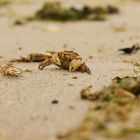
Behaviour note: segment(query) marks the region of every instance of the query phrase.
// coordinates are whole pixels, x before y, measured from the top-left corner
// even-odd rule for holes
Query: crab
[[[72,72],[74,71],[87,72],[89,74],[91,74],[91,72],[89,68],[87,67],[85,63],[82,59],[79,54],[73,51],[61,51],[63,52],[48,53],[48,57],[43,61],[39,64],[39,69],[42,70],[44,69],[44,67],[48,66],[52,64],[53,64],[63,69],[64,69],[68,70]]]
[[[21,69],[15,67],[10,64],[8,64],[8,65],[0,67],[0,72],[4,74],[4,75],[8,75],[11,76],[16,77],[20,76],[22,71],[21,70]]]
[[[13,59],[9,62],[39,62],[43,61],[47,58],[51,56],[50,55],[54,54],[56,52],[49,51],[48,52],[42,53],[31,53],[26,56],[27,57],[22,57],[21,55],[21,57],[17,59]]]

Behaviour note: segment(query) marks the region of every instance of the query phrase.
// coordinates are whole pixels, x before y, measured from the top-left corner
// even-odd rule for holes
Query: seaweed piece
[[[100,91],[99,92],[95,92],[92,90],[92,86],[89,86],[81,91],[81,95],[82,99],[90,100],[91,104],[88,111],[80,125],[76,128],[72,130],[70,130],[67,134],[63,135],[59,135],[58,138],[60,140],[78,140],[76,139],[84,140],[101,139],[116,138],[119,140],[128,138],[130,134],[134,139],[138,136],[140,136],[140,121],[139,117],[140,99],[139,97],[140,93],[140,79],[137,77],[126,77],[122,78],[118,77],[113,80],[113,83],[109,86],[104,88]]]
[[[43,8],[36,13],[35,17],[39,19],[46,20],[44,19],[53,20],[60,20],[64,21],[69,20],[73,20],[77,19],[79,14],[78,14],[79,12],[73,9],[70,10],[68,9],[63,8],[61,4],[58,2],[52,2],[44,4]]]
[[[99,92],[93,92],[92,90],[92,86],[90,86],[86,88],[81,91],[81,97],[84,99],[92,100],[96,100],[99,99],[105,101],[103,100],[109,101],[113,99],[116,99],[116,97],[128,97],[132,98],[136,97],[140,95],[140,78],[134,77],[126,77],[122,78],[118,77],[117,78],[113,80],[113,82],[109,87],[105,87],[104,89]]]
[[[111,14],[115,14],[119,12],[119,9],[117,7],[109,5],[104,7],[100,6],[95,7],[85,6],[84,6],[80,9],[74,7],[66,8],[61,5],[61,3],[57,2],[48,2],[43,5],[43,6],[40,10],[36,12],[35,16],[33,18],[29,18],[32,19],[49,20],[65,21],[86,20],[104,20],[106,19],[106,15]]]

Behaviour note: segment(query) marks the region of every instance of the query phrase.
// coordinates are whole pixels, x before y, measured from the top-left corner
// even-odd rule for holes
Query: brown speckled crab
[[[89,68],[87,67],[85,63],[80,56],[76,52],[70,51],[55,52],[51,51],[46,51],[48,52],[40,53],[33,53],[29,54],[25,57],[21,57],[18,59],[14,59],[9,62],[40,62],[39,67],[40,70],[43,70],[43,68],[49,65],[53,64],[63,69],[65,69],[71,71],[75,71],[88,72],[86,73],[91,74],[91,72]]]
[[[59,52],[53,53],[55,52],[51,53],[48,53],[48,57],[42,62],[39,65],[39,69],[41,70],[45,67],[49,65],[53,64],[63,69],[70,70],[68,71],[73,71],[88,72],[86,73],[91,74],[91,72],[89,68],[87,67],[85,63],[79,55],[79,54],[73,51],[61,51],[63,52]]]
[[[0,67],[0,72],[4,74],[5,75],[13,76],[14,77],[20,76],[22,71],[21,70],[21,69],[15,67],[9,64],[8,65]]]

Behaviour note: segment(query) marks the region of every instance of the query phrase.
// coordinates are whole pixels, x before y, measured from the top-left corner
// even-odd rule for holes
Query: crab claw
[[[53,63],[59,66],[61,66],[61,64],[58,54],[56,54],[52,55],[52,59],[51,57],[52,63]]]
[[[46,60],[40,63],[38,67],[38,69],[43,70],[44,68],[45,67],[52,64],[53,63],[49,60],[51,59],[46,59]]]
[[[81,64],[78,70],[82,72],[85,72],[91,75],[91,70],[86,66],[85,62]]]
[[[86,72],[91,75],[91,71],[86,65],[84,73],[85,72]]]
[[[69,67],[69,71],[75,71],[82,65],[83,61],[80,59],[76,59],[72,60]]]

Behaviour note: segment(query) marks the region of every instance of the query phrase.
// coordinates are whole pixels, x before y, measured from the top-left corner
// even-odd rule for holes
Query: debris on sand
[[[119,32],[123,32],[127,30],[126,29],[124,26],[119,26],[117,27],[118,26],[112,28],[112,29],[115,33]]]
[[[122,78],[118,77],[114,79],[113,80],[113,84],[110,86],[104,89],[100,92],[98,92],[96,93],[92,91],[92,86],[90,86],[86,88],[81,91],[81,96],[83,99],[94,100],[100,99],[105,100],[112,100],[114,98],[119,97],[117,96],[125,97],[125,96],[134,98],[135,97],[139,96],[140,94],[140,78],[136,78],[134,77],[132,78],[128,77]]]
[[[93,94],[93,91],[91,91],[92,89],[92,85],[91,85],[87,87],[83,89],[82,88],[81,95],[82,99],[87,99],[87,96],[89,99],[91,95],[92,98]]]
[[[21,76],[22,70],[19,68],[17,68],[9,64],[8,65],[0,67],[0,72],[4,74],[5,75],[15,77]]]
[[[92,55],[91,55],[87,58],[92,59],[95,57]]]
[[[45,69],[43,68],[49,65],[53,64],[63,69],[70,70],[68,71],[73,71],[88,72],[86,73],[91,74],[91,72],[89,68],[87,67],[85,63],[80,56],[76,52],[72,51],[68,51],[56,52],[52,51],[48,51],[44,53],[33,53],[29,54],[25,57],[21,57],[17,59],[12,59],[10,62],[40,62],[39,67],[40,71],[41,70]]]
[[[19,19],[15,21],[14,24],[14,25],[21,26],[25,24],[25,22],[26,21],[22,20]]]
[[[44,4],[42,8],[38,11],[37,12],[33,18],[33,19],[48,20],[65,21],[85,20],[105,20],[107,15],[114,14],[118,13],[119,11],[117,7],[111,5],[105,6],[104,7],[100,6],[93,8],[89,6],[84,6],[80,9],[73,7],[68,8],[64,8],[61,4],[62,3],[56,2],[48,2]]]
[[[78,77],[77,76],[73,76],[72,79],[78,79]]]
[[[135,68],[134,66],[134,71],[137,76],[140,76],[140,66],[136,66]]]
[[[86,88],[81,91],[81,95],[82,99],[90,100],[91,104],[87,113],[84,118],[84,119],[78,127],[70,131],[65,135],[60,135],[58,136],[59,140],[75,140],[79,139],[81,140],[102,139],[114,138],[118,138],[118,140],[123,139],[127,139],[130,135],[135,139],[139,134],[140,136],[140,116],[139,112],[140,104],[140,78],[136,77],[125,77],[123,78],[116,78],[114,79],[112,84],[108,87],[103,88],[101,91],[97,92],[93,92],[92,87],[93,86],[90,86]]]
[[[119,51],[121,51],[125,54],[129,55],[134,54],[138,51],[140,50],[140,45],[138,44],[134,44],[131,48],[127,48],[119,49]]]
[[[45,69],[43,68],[45,67],[52,64],[57,66],[63,69],[64,69],[68,70],[72,72],[74,71],[87,72],[88,74],[92,74],[91,73],[90,69],[86,66],[86,64],[82,59],[79,54],[73,51],[63,51],[61,52],[51,53],[50,52],[49,57],[46,58],[46,60],[40,63],[39,68],[41,70]]]
[[[21,71],[25,72],[32,73],[32,70],[28,69],[26,69]]]
[[[52,100],[52,102],[50,103],[54,104],[58,104],[60,102],[57,100]]]

